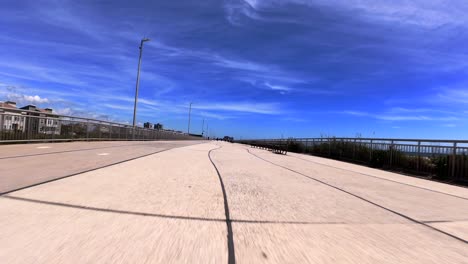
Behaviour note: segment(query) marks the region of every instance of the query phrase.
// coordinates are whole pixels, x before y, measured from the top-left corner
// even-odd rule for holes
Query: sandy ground
[[[166,151],[3,195],[0,199],[0,263],[230,263],[371,263],[468,263],[468,189],[423,180],[326,159],[296,154],[279,155],[241,145],[215,142],[185,146],[167,141]],[[66,150],[95,149],[53,154],[50,148],[36,148],[34,154],[40,155],[18,158],[12,156],[29,155],[29,150],[0,147],[0,164],[47,176],[49,171],[55,178],[62,164],[64,175],[70,168],[78,172],[81,166],[72,161],[100,158],[95,152],[102,153],[107,145],[100,143],[88,146],[71,147],[64,143],[51,145],[57,152]],[[138,149],[144,147],[136,145],[107,148],[106,163],[147,152]],[[30,174],[1,169],[0,188],[26,182]],[[226,199],[225,201],[218,174],[209,158],[209,153],[224,183]],[[58,160],[54,166],[36,160]],[[117,149],[131,156],[118,156]],[[146,147],[157,151],[161,146]],[[22,159],[31,162],[21,166]],[[229,219],[225,216],[227,204]]]

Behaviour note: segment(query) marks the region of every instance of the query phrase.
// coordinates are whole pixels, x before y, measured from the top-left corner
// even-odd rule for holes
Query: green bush
[[[304,145],[302,143],[292,139],[288,139],[286,143],[287,145],[287,151],[298,153],[300,153],[304,152]]]
[[[370,164],[372,167],[381,168],[384,166],[386,159],[387,161],[388,151],[384,150],[373,150],[372,153],[372,157],[370,163]]]

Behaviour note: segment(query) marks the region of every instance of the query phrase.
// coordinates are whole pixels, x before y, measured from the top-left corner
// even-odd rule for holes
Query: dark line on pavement
[[[119,210],[115,209],[102,208],[87,206],[68,204],[57,202],[39,200],[19,197],[15,196],[6,195],[1,197],[3,198],[22,201],[49,205],[65,207],[84,210],[88,210],[101,212],[122,214],[129,215],[144,216],[173,219],[190,220],[202,221],[219,222],[225,222],[225,219],[207,218],[200,217],[180,216],[169,215],[150,213],[140,212]]]
[[[365,176],[374,178],[382,180],[400,184],[428,191],[445,195],[461,199],[468,200],[468,198],[463,197],[447,193],[434,190],[409,184],[396,181],[379,177],[372,175],[342,168],[330,165],[325,164],[318,162],[305,159],[299,157],[287,155],[290,157],[293,157],[298,159],[301,160],[316,164],[341,170],[358,174]],[[410,177],[412,176],[408,176],[406,177]]]
[[[4,192],[0,192],[0,196],[25,189],[41,185],[52,182],[79,175],[85,173],[90,172],[109,167],[123,163],[134,160],[138,159],[152,155],[170,150],[185,147],[187,146],[182,146],[180,147],[176,147],[168,149],[158,150],[158,151],[143,155],[128,159],[109,164],[95,168],[90,169],[86,170],[60,177],[41,182],[18,188]]]
[[[230,218],[230,216],[227,197],[225,187],[220,173],[217,167],[213,161],[211,157],[211,152],[216,149],[212,149],[208,152],[208,156],[210,161],[214,167],[217,173],[220,183],[223,195],[226,220],[227,229],[228,255],[228,264],[234,264],[236,263],[235,254],[234,242],[233,237],[232,222]],[[221,146],[219,146],[217,149],[221,148]]]
[[[235,223],[254,224],[282,224],[301,225],[342,225],[347,224],[349,223],[341,222],[318,222],[292,221],[280,221],[260,220],[245,220],[241,219],[235,220],[237,219],[233,219],[230,221]]]
[[[188,220],[211,222],[226,222],[226,219],[214,218],[199,217],[187,216],[169,215],[154,213],[139,212],[114,209],[71,204],[65,203],[41,200],[21,197],[9,195],[5,195],[1,197],[1,198],[14,200],[33,203],[55,206],[77,209],[82,210],[102,212],[106,213],[110,213],[139,216],[161,218],[169,219]],[[242,219],[236,220],[234,219],[230,221],[232,222],[248,224],[280,224],[303,225],[313,225],[348,224],[344,222],[306,222],[284,221],[256,220],[246,220]]]
[[[250,152],[249,149],[246,149],[248,153],[259,159],[276,166],[287,170],[300,175],[307,178],[320,183],[337,190],[345,193],[366,202],[380,208],[397,215],[408,220],[426,227],[445,235],[464,243],[468,245],[468,241],[449,233],[429,225],[425,223],[412,218],[408,216],[388,208],[371,201],[367,199],[338,187],[307,175],[284,166],[275,163],[265,159]]]
[[[463,222],[467,222],[468,220],[434,220],[430,221],[420,221],[427,224],[444,223],[452,223]]]

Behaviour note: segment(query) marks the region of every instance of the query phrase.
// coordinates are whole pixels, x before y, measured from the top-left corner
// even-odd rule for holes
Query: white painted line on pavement
[[[96,155],[102,156],[106,156],[110,154],[108,153],[100,153]]]
[[[52,147],[49,146],[41,146],[37,147],[37,149],[48,149]]]

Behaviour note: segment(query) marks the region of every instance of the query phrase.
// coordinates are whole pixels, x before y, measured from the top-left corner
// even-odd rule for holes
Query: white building
[[[26,132],[26,116],[25,118],[26,113],[19,111],[16,107],[16,103],[14,102],[9,101],[2,103],[0,101],[0,131],[9,131]]]
[[[60,135],[61,131],[61,124],[59,118],[59,116],[52,113],[52,109],[49,108],[41,109],[33,105],[28,105],[21,108],[19,108],[23,110],[27,110],[26,114],[28,116],[26,124],[28,131],[31,131],[31,133],[48,134],[53,134]]]
[[[15,102],[8,101],[3,103],[0,102],[0,130],[4,131],[27,132],[31,134],[51,134],[60,135],[61,131],[61,124],[59,116],[52,113],[52,109],[48,108],[44,109],[40,109],[33,105],[29,105],[18,109]]]

